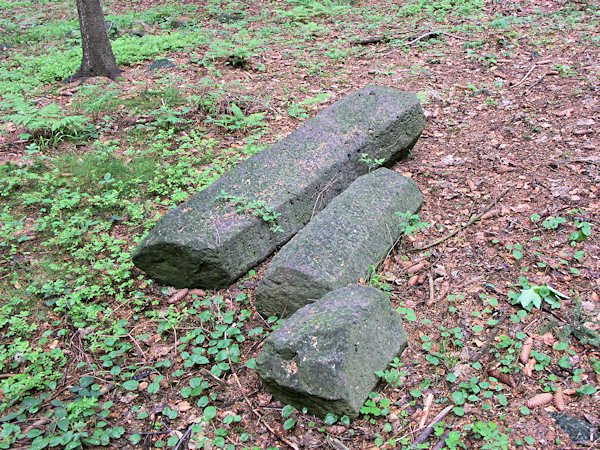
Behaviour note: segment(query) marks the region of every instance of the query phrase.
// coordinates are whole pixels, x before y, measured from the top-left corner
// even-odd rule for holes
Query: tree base
[[[112,80],[114,80],[121,74],[121,70],[116,67],[101,68],[103,69],[93,67],[89,68],[80,67],[76,73],[63,80],[64,85],[80,79],[83,80],[90,78],[101,76],[102,77],[106,77]]]

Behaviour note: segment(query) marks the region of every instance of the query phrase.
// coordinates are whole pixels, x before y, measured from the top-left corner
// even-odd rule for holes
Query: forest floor
[[[482,0],[334,1],[303,0],[244,2],[103,1],[115,53],[123,72],[117,81],[99,78],[63,85],[60,81],[76,71],[81,57],[76,10],[70,0],[0,0],[0,96],[0,448],[334,448],[408,448],[442,409],[453,406],[421,448],[589,448],[599,443],[574,442],[551,416],[559,411],[600,429],[600,258],[599,243],[600,199],[600,10],[596,2],[528,0],[512,3]],[[366,403],[358,420],[330,416],[324,421],[274,401],[254,371],[254,360],[275,321],[258,315],[253,306],[254,293],[268,261],[224,291],[179,290],[154,284],[131,264],[131,251],[162,214],[203,188],[240,161],[290,133],[329,104],[371,83],[418,93],[426,115],[426,129],[409,157],[393,169],[416,180],[425,198],[419,221],[429,226],[404,239],[366,282],[385,291],[403,316],[409,346]],[[167,57],[175,66],[149,71],[151,61]]]

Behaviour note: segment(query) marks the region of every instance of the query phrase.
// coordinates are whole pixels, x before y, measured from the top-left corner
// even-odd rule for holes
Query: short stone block
[[[391,304],[387,295],[370,286],[348,286],[327,294],[319,301],[301,308],[266,339],[261,352],[257,359],[257,371],[265,386],[278,401],[295,406],[300,411],[304,406],[312,414],[323,417],[328,413],[357,417],[363,404],[378,382],[378,377],[373,373],[384,368],[406,348],[407,341],[400,317]]]

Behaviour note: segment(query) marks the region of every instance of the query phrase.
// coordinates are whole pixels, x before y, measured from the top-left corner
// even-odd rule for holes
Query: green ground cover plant
[[[78,21],[72,0],[0,0],[0,439],[0,448],[280,448],[288,444],[337,448],[409,448],[416,439],[428,396],[433,396],[427,422],[448,405],[453,411],[440,422],[422,449],[443,440],[448,448],[564,447],[571,442],[546,413],[554,404],[526,407],[530,394],[574,389],[564,413],[580,418],[597,405],[597,377],[600,372],[597,271],[598,238],[596,97],[600,12],[593,2],[519,5],[468,0],[412,1],[402,3],[310,0],[245,2],[211,0],[204,5],[173,2],[130,2],[103,0],[116,59],[125,72],[117,81],[94,79],[66,86],[60,82],[77,71],[81,56]],[[383,381],[368,398],[357,421],[331,415],[322,420],[276,402],[262,388],[253,368],[262,341],[277,325],[277,318],[260,318],[252,304],[262,267],[222,291],[178,290],[153,283],[133,266],[130,252],[162,215],[211,183],[243,159],[257,153],[332,102],[368,83],[381,83],[418,93],[427,114],[427,129],[408,160],[394,168],[418,181],[426,200],[420,215],[398,217],[407,223],[404,238],[380,265],[370,267],[364,281],[385,291],[403,318],[411,346],[377,375]],[[225,194],[223,200],[277,228],[277,215],[258,202]],[[489,216],[425,251],[416,250],[469,220],[490,201]],[[175,68],[146,72],[152,59],[174,60]],[[520,356],[529,338],[535,341],[528,358],[530,377]],[[356,44],[358,38],[387,37],[367,45]],[[499,187],[511,191],[494,205]]]

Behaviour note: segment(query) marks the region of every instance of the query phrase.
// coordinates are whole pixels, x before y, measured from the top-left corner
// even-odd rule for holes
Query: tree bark
[[[118,69],[106,28],[104,16],[100,0],[76,0],[78,12],[81,34],[83,55],[81,65],[78,71],[66,80],[69,82],[81,78],[86,78],[98,76],[104,76],[114,80],[120,74],[120,70]]]

